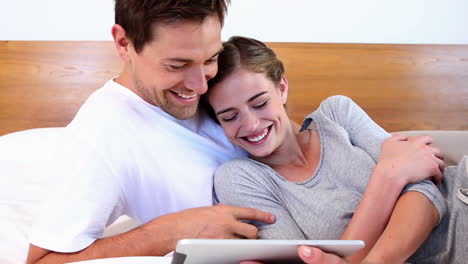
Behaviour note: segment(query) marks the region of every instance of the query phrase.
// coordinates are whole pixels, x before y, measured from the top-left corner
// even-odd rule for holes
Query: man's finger
[[[234,227],[234,232],[238,237],[250,239],[257,239],[258,237],[258,229],[256,226],[249,224],[241,222],[238,222]]]
[[[275,221],[275,217],[271,214],[270,213],[259,210],[253,208],[241,207],[234,207],[234,209],[233,216],[238,220],[247,220],[258,221],[268,223],[274,223]]]

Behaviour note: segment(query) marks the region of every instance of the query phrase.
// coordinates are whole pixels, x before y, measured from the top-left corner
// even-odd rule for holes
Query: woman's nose
[[[246,132],[250,132],[253,133],[258,131],[260,124],[260,118],[256,115],[252,113],[248,112],[250,113],[246,113],[244,118],[243,119],[243,126]]]

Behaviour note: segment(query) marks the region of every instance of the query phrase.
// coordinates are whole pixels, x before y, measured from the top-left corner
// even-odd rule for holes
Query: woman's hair
[[[153,26],[160,24],[176,24],[186,20],[191,21],[202,22],[207,16],[216,15],[219,19],[222,26],[228,5],[231,0],[115,0],[115,23],[121,25],[126,31],[127,35],[132,42],[137,53],[141,51],[145,44],[153,40]]]
[[[223,43],[223,50],[218,57],[218,72],[215,77],[209,80],[208,83],[209,88],[207,94],[202,96],[201,104],[202,108],[206,111],[209,116],[219,123],[217,118],[207,98],[210,91],[216,84],[222,81],[234,72],[234,70],[241,67],[253,72],[260,73],[265,73],[266,77],[272,81],[277,87],[280,83],[285,71],[282,61],[278,59],[273,50],[268,47],[262,42],[255,39],[245,37],[235,36],[229,39],[228,41]]]
[[[271,80],[275,85],[279,84],[284,73],[284,67],[282,62],[277,57],[273,50],[266,46],[263,42],[250,38],[235,36],[229,39],[228,41],[223,43],[223,51],[219,54],[218,61],[218,72],[216,76],[208,82],[209,87],[212,87],[226,78],[236,69],[242,67],[250,71],[258,73],[265,73],[267,78]]]

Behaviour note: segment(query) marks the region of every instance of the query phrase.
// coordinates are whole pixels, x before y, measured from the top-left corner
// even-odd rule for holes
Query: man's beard
[[[157,88],[153,87],[149,89],[145,88],[140,80],[137,79],[135,83],[136,89],[148,99],[146,100],[150,100],[150,103],[158,107],[170,115],[178,119],[188,119],[192,117],[197,113],[199,102],[199,100],[189,105],[183,106],[174,104],[168,97],[168,93],[172,93],[168,90],[163,91],[156,95]],[[153,97],[150,91],[152,91],[154,96]]]

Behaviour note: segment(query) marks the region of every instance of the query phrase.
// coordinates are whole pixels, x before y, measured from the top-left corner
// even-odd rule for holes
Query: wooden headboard
[[[285,64],[290,87],[288,110],[292,118],[299,122],[325,98],[332,95],[341,94],[349,96],[365,109],[373,119],[389,131],[414,130],[468,130],[468,45],[416,45],[346,44],[280,43],[269,43]],[[119,73],[121,66],[112,42],[40,42],[0,41],[0,135],[30,128],[64,126],[71,120],[88,95],[98,88],[106,81]]]

